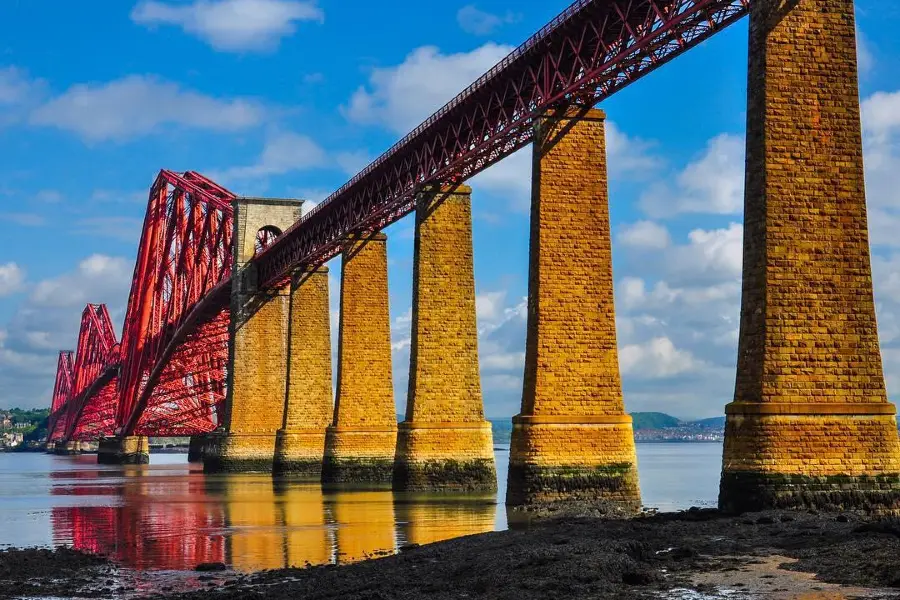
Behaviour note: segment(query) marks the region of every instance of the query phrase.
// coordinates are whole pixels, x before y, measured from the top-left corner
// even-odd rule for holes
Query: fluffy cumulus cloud
[[[150,27],[165,25],[176,26],[201,39],[217,50],[232,52],[259,51],[270,51],[276,49],[281,40],[294,34],[299,23],[307,21],[322,22],[325,15],[315,2],[290,0],[197,0],[189,4],[177,4],[146,0],[136,5],[132,11],[131,18],[136,23]]]
[[[457,21],[460,27],[468,33],[481,36],[488,35],[492,33],[504,25],[515,23],[521,19],[521,16],[509,11],[501,15],[495,14],[478,9],[475,5],[470,4],[459,9],[457,13]]]
[[[11,262],[4,264],[0,264],[0,297],[8,296],[21,291],[25,280],[24,270],[15,263]]]
[[[512,47],[493,43],[488,43],[472,51],[452,54],[442,54],[438,48],[431,46],[420,47],[408,55],[402,64],[391,67],[375,68],[370,75],[368,85],[358,88],[342,111],[350,120],[360,123],[377,124],[404,135],[458,94],[463,89],[511,52]]]
[[[82,309],[88,303],[107,303],[118,330],[124,315],[124,309],[130,287],[133,263],[123,258],[97,254],[88,257],[78,263],[72,271],[36,283],[6,324],[0,328],[0,386],[4,391],[3,404],[9,406],[42,407],[49,403],[53,385],[58,350],[75,348]]]
[[[709,141],[703,154],[676,175],[674,184],[660,181],[650,186],[642,195],[639,202],[643,212],[652,217],[666,217],[681,213],[739,214],[743,209],[744,165],[745,144],[742,137],[729,134],[722,134]]]
[[[14,66],[0,66],[0,127],[16,124],[25,118],[30,107],[40,99],[46,86],[42,80],[32,79],[25,70]]]
[[[75,133],[90,142],[109,140],[123,141],[131,138],[156,132],[165,126],[182,126],[218,132],[234,132],[259,124],[264,116],[264,109],[254,101],[243,99],[220,99],[182,88],[179,84],[165,81],[151,76],[133,75],[104,84],[77,84],[61,95],[36,108],[30,115],[30,122],[34,125],[54,127]]]
[[[305,135],[287,131],[278,131],[269,135],[261,154],[257,161],[253,165],[234,167],[214,175],[214,179],[220,179],[224,182],[234,181],[251,180],[324,166],[330,162],[326,153],[313,139]]]
[[[900,246],[900,238],[896,234],[900,224],[900,146],[900,91],[893,92],[878,92],[865,99],[862,104],[862,113],[865,167],[871,243],[878,249],[895,248]]]

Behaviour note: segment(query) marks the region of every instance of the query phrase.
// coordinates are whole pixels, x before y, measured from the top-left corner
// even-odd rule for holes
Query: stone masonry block
[[[394,473],[394,488],[399,490],[418,489],[497,489],[490,423],[485,421],[479,373],[471,213],[471,189],[466,186],[442,187],[436,186],[425,191],[417,198],[409,388],[405,422],[400,426]]]
[[[873,300],[863,167],[853,0],[759,0],[751,4],[742,302],[735,401],[728,406],[720,506],[733,510],[786,506],[894,507],[900,488],[900,459],[893,406],[887,403]],[[858,478],[859,489],[835,496],[843,478]],[[894,491],[870,494],[867,479],[873,477]]]
[[[338,380],[333,425],[327,429],[322,476],[323,483],[389,483],[396,444],[397,422],[393,395],[387,274],[386,236],[379,233],[351,239],[343,253],[341,289],[341,306],[338,357]]]
[[[292,284],[289,313],[288,362],[288,375],[283,424],[276,437],[274,472],[305,476],[318,480],[321,475],[321,464],[324,456],[325,430],[333,421],[331,346],[328,269],[323,267],[295,275]]]
[[[548,114],[537,122],[533,150],[533,172],[526,360],[521,414],[515,417],[510,458],[507,504],[514,505],[565,499],[591,499],[611,501],[632,512],[640,505],[633,437],[629,418],[625,416],[617,354],[604,123],[604,112],[570,110],[563,114]]]

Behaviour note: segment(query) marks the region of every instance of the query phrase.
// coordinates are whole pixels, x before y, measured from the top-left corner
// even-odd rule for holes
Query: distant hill
[[[690,424],[700,428],[719,429],[723,429],[725,425],[725,417],[724,416],[720,417],[717,417],[702,419],[690,422]]]
[[[652,429],[662,429],[670,427],[676,427],[682,424],[682,421],[670,415],[659,412],[634,412],[630,414],[633,420],[633,430]]]

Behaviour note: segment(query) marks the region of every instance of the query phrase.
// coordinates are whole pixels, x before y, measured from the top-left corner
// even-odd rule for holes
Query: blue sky
[[[299,197],[319,201],[568,5],[565,1],[394,2],[390,3],[275,0],[91,1],[7,0],[0,10],[0,407],[49,405],[57,350],[74,347],[81,310],[86,302],[105,302],[121,324],[149,186],[159,168],[202,171],[239,194]],[[739,307],[747,23],[746,19],[601,104],[609,116],[608,141],[620,361],[628,410],[663,410],[685,418],[717,415],[732,396]],[[475,253],[483,384],[487,414],[498,417],[516,413],[520,399],[524,345],[530,167],[527,149],[472,179]],[[895,402],[900,391],[900,237],[900,55],[900,9],[876,0],[858,0],[861,88],[876,297],[887,381]],[[409,218],[388,229],[396,397],[401,411],[406,397],[413,222]],[[332,296],[336,326],[339,262],[332,261]]]

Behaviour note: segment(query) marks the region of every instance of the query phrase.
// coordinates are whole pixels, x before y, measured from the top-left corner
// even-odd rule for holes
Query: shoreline
[[[160,600],[226,600],[242,598],[303,599],[345,598],[351,600],[476,597],[508,600],[614,598],[627,600],[641,598],[795,598],[807,592],[810,598],[900,598],[900,518],[870,518],[855,514],[779,511],[726,516],[713,509],[693,509],[677,513],[662,513],[621,520],[581,516],[565,516],[533,522],[528,528],[479,534],[422,546],[406,545],[398,553],[351,564],[291,568],[247,574],[226,571],[189,575],[187,588],[209,588],[202,591],[185,591],[185,586],[164,587],[144,597]],[[113,573],[120,569],[102,559],[67,550],[12,550],[0,553],[0,597],[65,595],[92,589],[94,597],[105,597],[122,589]]]

